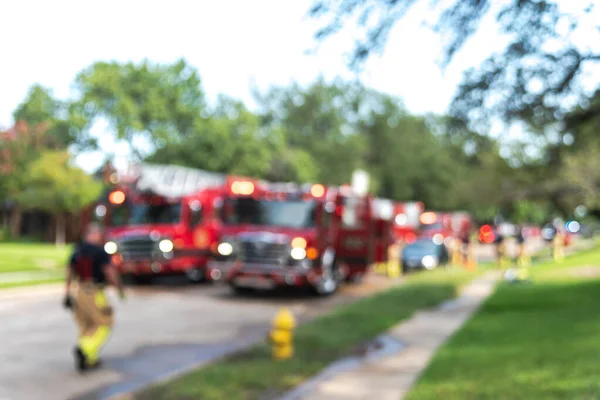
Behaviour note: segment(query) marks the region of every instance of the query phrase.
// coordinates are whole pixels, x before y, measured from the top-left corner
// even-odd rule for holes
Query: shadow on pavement
[[[138,347],[133,353],[123,357],[109,358],[104,359],[104,368],[119,373],[122,381],[88,393],[71,397],[72,400],[108,399],[120,395],[133,392],[149,385],[211,362],[217,359],[228,355],[260,341],[266,337],[269,327],[264,324],[250,324],[239,327],[234,340],[224,343],[208,343],[204,344],[192,343],[172,343]]]

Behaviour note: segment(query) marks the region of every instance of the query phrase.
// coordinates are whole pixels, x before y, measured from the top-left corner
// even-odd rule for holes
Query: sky
[[[420,6],[410,12],[404,22],[393,30],[384,54],[370,59],[359,77],[350,72],[345,63],[354,32],[348,30],[328,41],[314,54],[306,54],[314,45],[313,35],[319,25],[305,16],[313,0],[269,0],[169,1],[139,0],[91,2],[76,0],[21,0],[0,2],[3,33],[0,42],[0,52],[4,61],[0,64],[0,128],[12,126],[12,112],[24,98],[31,85],[38,83],[51,89],[56,98],[66,99],[75,95],[72,84],[77,73],[97,61],[116,60],[122,62],[148,60],[161,63],[171,63],[182,57],[199,70],[204,89],[211,100],[224,93],[244,101],[251,109],[254,105],[250,91],[251,85],[265,90],[273,85],[284,85],[294,82],[309,84],[321,75],[328,80],[336,78],[360,79],[366,86],[400,97],[409,111],[417,114],[445,112],[465,68],[476,65],[494,51],[501,50],[502,43],[497,37],[493,23],[483,23],[480,31],[444,72],[436,64],[441,52],[440,38],[420,23],[430,10]],[[100,137],[104,152],[116,148],[117,162],[125,163],[128,153],[127,145],[114,143],[109,126],[97,124],[92,132]],[[92,171],[103,162],[103,151],[79,155],[76,161],[85,170]]]

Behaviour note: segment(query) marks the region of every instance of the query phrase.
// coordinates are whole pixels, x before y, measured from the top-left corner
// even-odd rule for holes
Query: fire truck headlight
[[[112,255],[116,253],[118,249],[118,247],[116,243],[112,241],[108,241],[104,246],[104,249],[107,254]]]
[[[435,268],[437,266],[438,262],[437,258],[433,256],[429,255],[427,255],[422,258],[422,263],[425,268],[430,270]]]
[[[406,225],[408,221],[408,219],[406,215],[404,214],[399,214],[395,217],[395,221],[397,225],[402,226]]]
[[[296,260],[301,260],[305,258],[306,256],[306,250],[300,247],[293,247],[291,251],[291,257]]]
[[[167,253],[171,252],[173,250],[174,246],[173,242],[171,240],[165,239],[166,240],[162,240],[159,244],[159,248],[162,252]]]
[[[217,248],[218,253],[223,256],[228,256],[232,254],[233,252],[233,247],[230,243],[224,242],[223,242],[219,244]]]

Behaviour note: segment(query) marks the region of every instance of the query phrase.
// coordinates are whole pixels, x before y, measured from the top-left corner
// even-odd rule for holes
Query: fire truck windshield
[[[290,200],[279,201],[259,200],[248,198],[240,198],[238,199],[228,199],[224,202],[221,214],[222,222],[227,225],[248,224],[254,225],[273,226],[291,228],[309,228],[315,226],[316,205],[316,201]]]
[[[161,224],[177,224],[180,220],[181,208],[181,204],[161,204],[157,205],[143,204],[136,204],[132,206],[129,222],[130,225]]]

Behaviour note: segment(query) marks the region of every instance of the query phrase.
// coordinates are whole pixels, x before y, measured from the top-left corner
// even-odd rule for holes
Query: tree
[[[286,145],[280,148],[286,156],[288,161],[292,161],[307,165],[314,162],[314,177],[317,181],[327,184],[336,184],[349,183],[352,170],[360,163],[363,144],[352,123],[357,121],[358,94],[362,86],[339,81],[328,84],[321,79],[305,89],[296,84],[285,87],[274,88],[263,94],[256,94],[264,129],[268,131],[280,131],[285,137]]]
[[[0,143],[0,189],[8,201],[10,208],[10,236],[14,238],[18,237],[20,233],[22,214],[22,209],[19,203],[15,202],[16,198],[27,186],[27,181],[25,173],[30,163],[40,156],[42,151],[47,148],[52,139],[47,132],[47,128],[48,124],[44,123],[39,124],[33,127],[23,121],[19,121],[10,131],[5,133]]]
[[[564,123],[564,116],[576,105],[588,105],[591,95],[583,83],[584,73],[600,63],[600,52],[590,44],[599,40],[600,19],[592,1],[569,2],[569,7],[557,0],[512,0],[500,3],[489,0],[452,0],[448,2],[433,1],[439,16],[434,28],[440,33],[445,45],[442,66],[447,65],[464,45],[477,32],[480,22],[488,15],[494,15],[501,35],[509,41],[503,52],[492,55],[477,68],[466,71],[451,108],[451,113],[462,120],[470,122],[483,133],[494,118],[500,118],[506,122],[525,121],[538,131],[558,121]],[[416,0],[316,0],[308,14],[323,22],[323,27],[314,35],[319,42],[338,32],[346,25],[352,25],[360,30],[352,54],[350,66],[356,68],[373,53],[384,49],[391,29],[406,16],[407,11],[420,2]],[[599,114],[600,104],[593,107],[584,107],[580,119]],[[590,39],[588,43],[581,43],[581,36]]]
[[[83,207],[90,203],[99,196],[102,189],[101,183],[95,181],[82,170],[71,165],[69,153],[62,151],[46,151],[36,160],[30,163],[24,172],[24,180],[26,184],[25,189],[16,196],[16,201],[25,208],[41,210],[54,214],[56,219],[56,245],[64,245],[66,233],[66,217],[68,213],[80,211]]]
[[[214,111],[205,118],[197,120],[194,128],[189,135],[176,142],[160,147],[147,161],[178,164],[212,171],[260,177],[264,176],[270,164],[271,155],[268,143],[266,139],[259,137],[259,120],[257,116],[248,111],[242,103],[225,97],[220,97]]]
[[[571,208],[574,205],[583,204],[591,210],[600,210],[600,159],[598,155],[600,151],[600,146],[596,141],[596,144],[568,155],[565,157],[565,161],[561,173],[561,177],[568,185],[573,186],[576,190],[577,195],[575,200],[571,204]]]
[[[36,84],[31,87],[25,99],[16,109],[13,114],[14,120],[18,122],[23,122],[34,129],[43,130],[46,132],[46,146],[58,149],[63,149],[71,145],[75,144],[83,148],[92,145],[91,141],[86,135],[82,134],[81,129],[87,122],[77,118],[69,112],[70,103],[60,101],[54,98],[50,90],[41,86]]]
[[[167,144],[179,143],[196,132],[198,121],[205,106],[205,101],[198,72],[181,60],[171,65],[153,64],[147,61],[137,64],[130,63],[122,64],[115,62],[97,62],[77,75],[76,86],[80,94],[80,99],[71,106],[71,114],[80,121],[85,121],[88,129],[97,118],[106,118],[117,132],[117,138],[126,140],[130,145],[135,155],[141,158],[145,157],[134,144],[135,139],[143,138],[157,148],[163,147]]]

